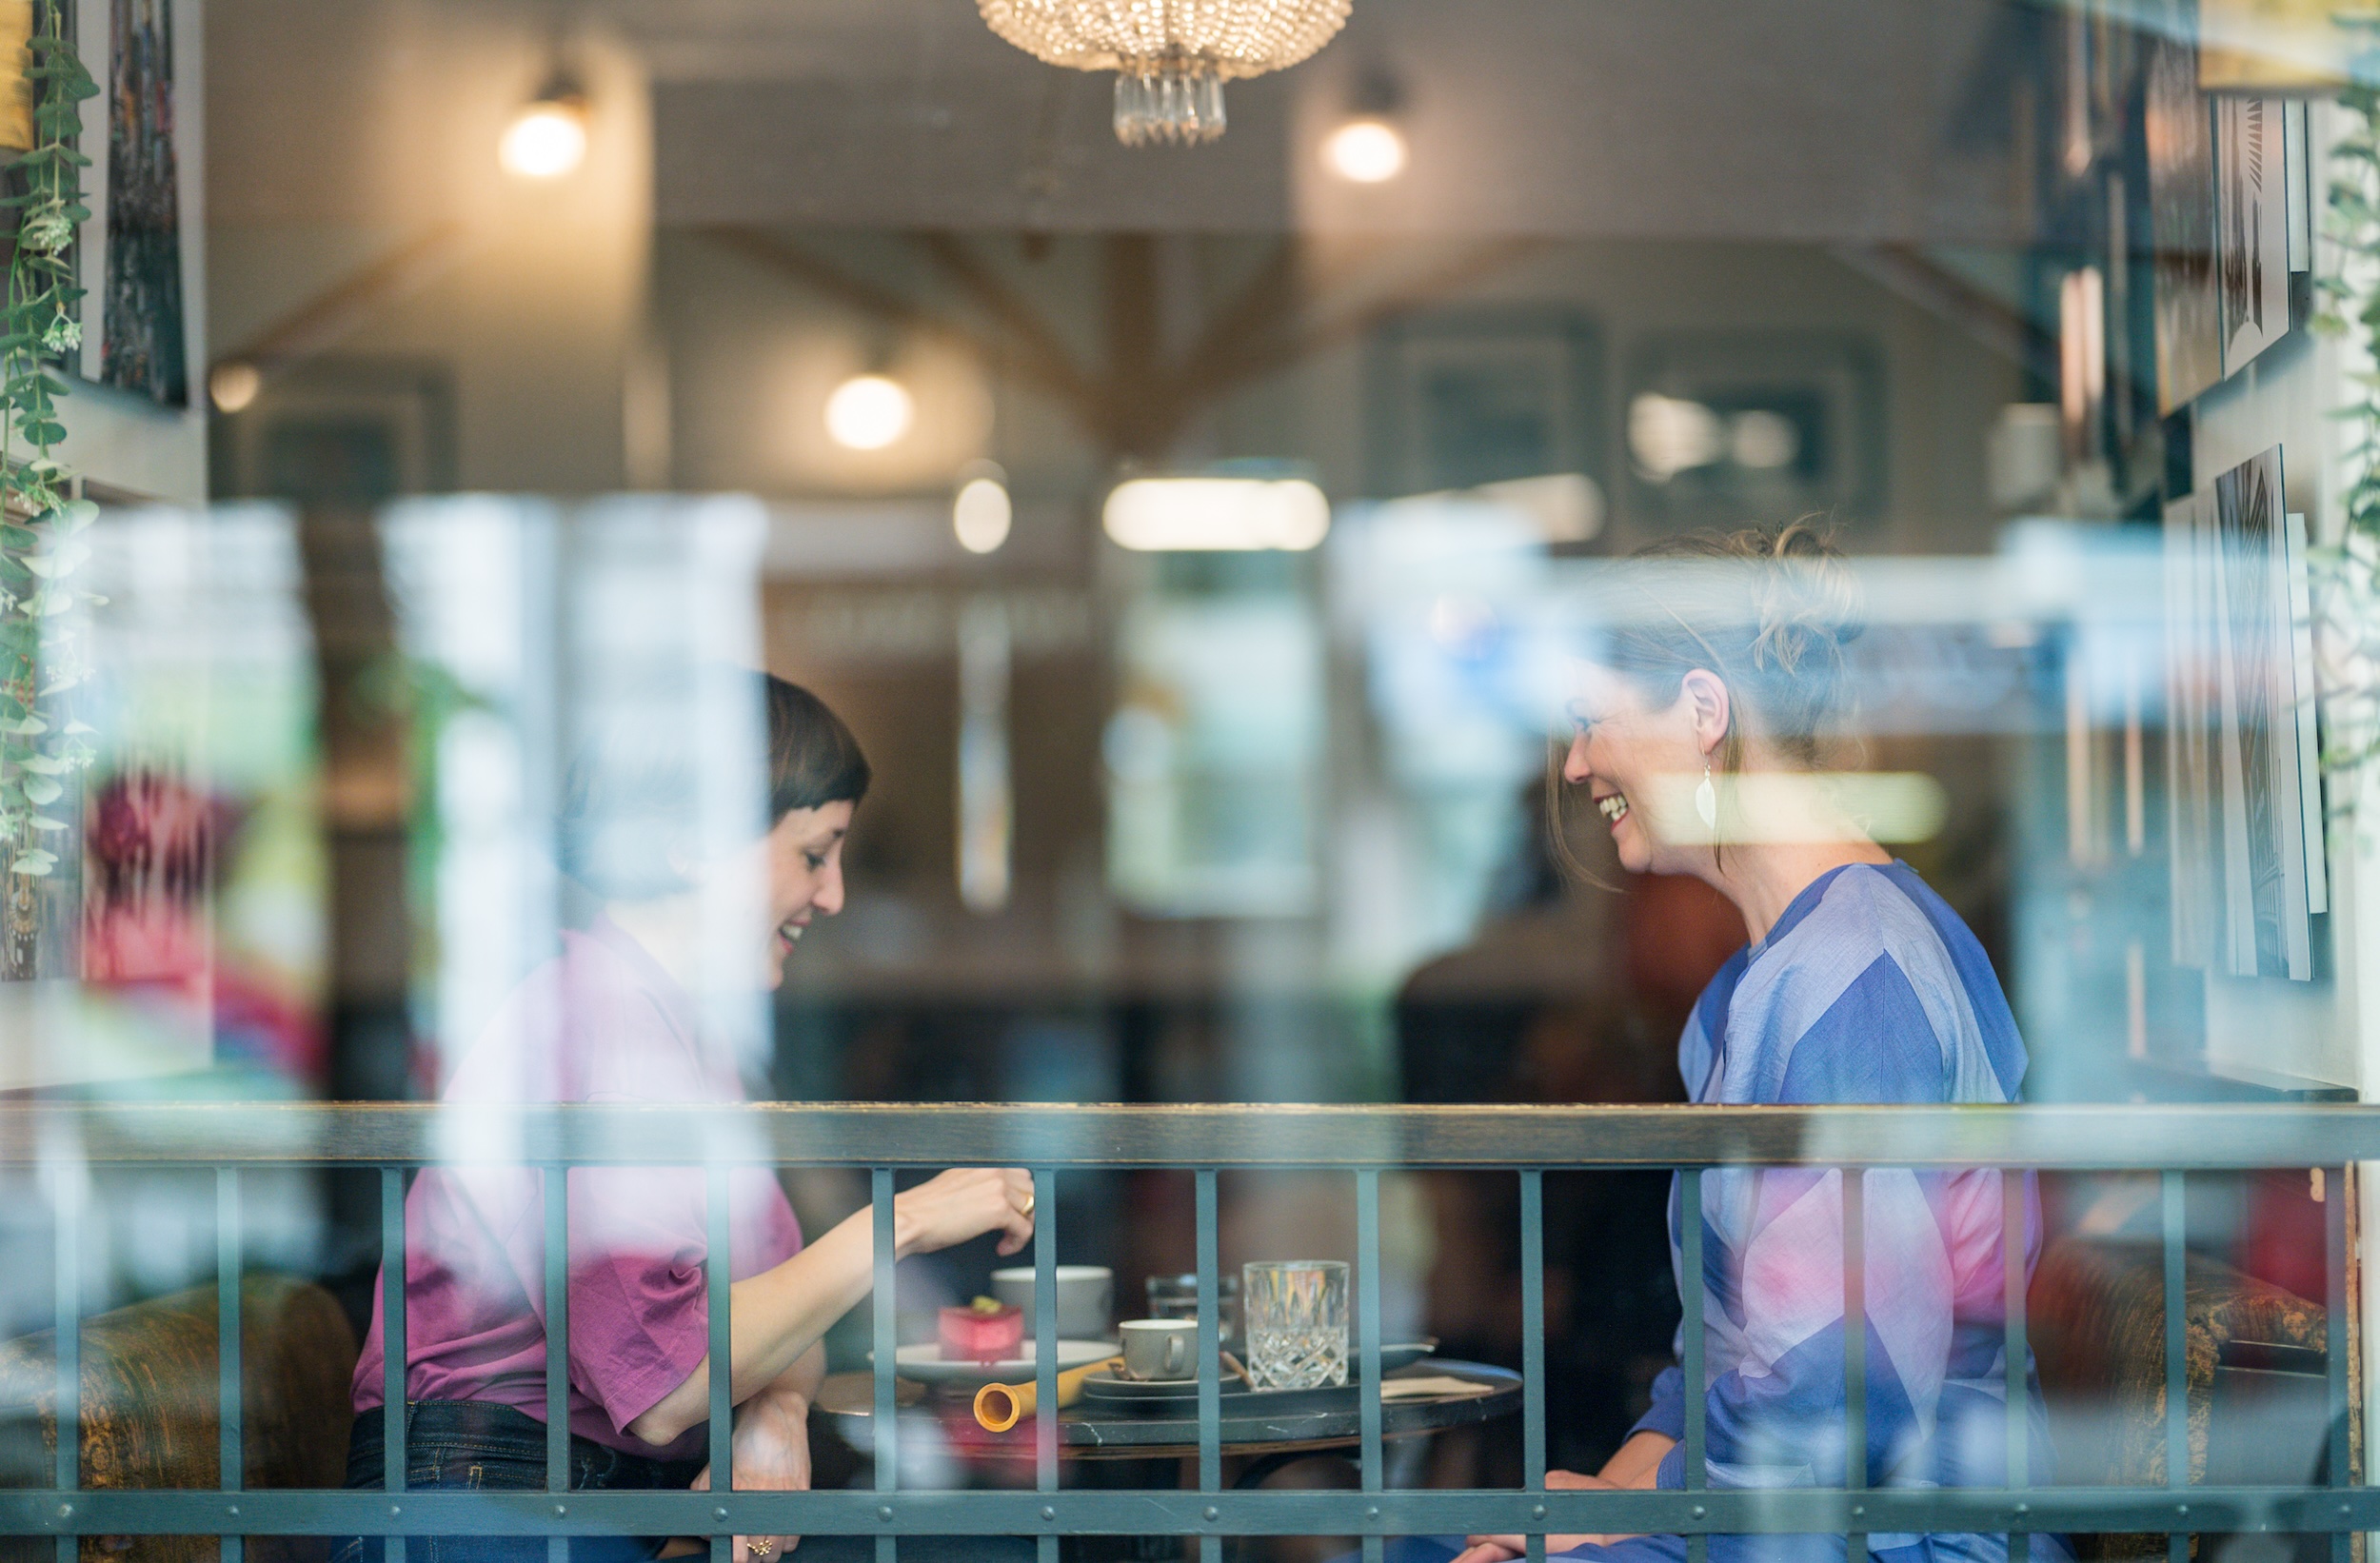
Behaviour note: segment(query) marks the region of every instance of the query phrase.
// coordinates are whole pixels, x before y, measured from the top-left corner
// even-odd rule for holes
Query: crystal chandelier
[[[1160,142],[1185,145],[1215,140],[1225,129],[1221,83],[1294,66],[1319,50],[1344,25],[1351,0],[977,0],[982,13],[994,33],[1047,63],[1083,70],[1116,70],[1114,126],[1119,139],[1131,147]]]

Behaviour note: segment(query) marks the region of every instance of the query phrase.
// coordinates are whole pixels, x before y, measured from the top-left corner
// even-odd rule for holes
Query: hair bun
[[[1862,597],[1841,553],[1813,526],[1799,522],[1777,529],[1749,528],[1731,539],[1730,553],[1755,563],[1751,603],[1755,619],[1752,650],[1755,659],[1789,675],[1803,671],[1812,658],[1835,656],[1865,628]]]

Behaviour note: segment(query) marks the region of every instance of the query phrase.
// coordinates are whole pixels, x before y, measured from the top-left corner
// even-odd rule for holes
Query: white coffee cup
[[[1142,1319],[1126,1321],[1121,1325],[1124,1360],[1122,1377],[1143,1381],[1178,1381],[1195,1377],[1198,1321],[1179,1319]]]

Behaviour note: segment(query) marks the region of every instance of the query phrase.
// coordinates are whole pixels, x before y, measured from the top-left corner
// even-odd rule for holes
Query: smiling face
[[[764,979],[770,989],[782,983],[783,960],[816,916],[834,916],[843,908],[844,897],[841,855],[855,807],[848,801],[836,801],[812,808],[792,810],[780,819],[762,844],[765,858],[769,918]]]
[[[1701,873],[1710,860],[1706,833],[1693,828],[1691,792],[1727,727],[1727,690],[1714,675],[1698,670],[1686,675],[1676,700],[1663,708],[1648,699],[1637,684],[1599,664],[1587,664],[1569,708],[1575,734],[1561,771],[1565,782],[1587,789],[1615,841],[1621,865],[1632,873]]]

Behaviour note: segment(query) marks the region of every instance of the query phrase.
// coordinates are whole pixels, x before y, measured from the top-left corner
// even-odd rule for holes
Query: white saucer
[[[932,1385],[973,1389],[988,1383],[1013,1383],[1032,1379],[1035,1370],[1035,1343],[1027,1338],[1018,1358],[990,1363],[943,1359],[939,1342],[922,1342],[897,1349],[896,1367],[898,1375]],[[1118,1346],[1106,1341],[1061,1339],[1058,1343],[1058,1366],[1061,1372],[1120,1355]]]

